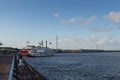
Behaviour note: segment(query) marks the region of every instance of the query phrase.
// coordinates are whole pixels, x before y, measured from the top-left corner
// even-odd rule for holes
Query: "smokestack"
[[[42,48],[44,46],[43,39],[41,42]]]
[[[46,41],[46,49],[47,47],[47,39]]]
[[[58,48],[58,36],[56,36],[56,52]]]

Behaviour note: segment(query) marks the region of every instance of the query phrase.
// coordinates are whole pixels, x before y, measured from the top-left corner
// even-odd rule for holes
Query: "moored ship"
[[[20,51],[20,54],[23,56],[27,56],[25,55],[30,56],[42,56],[40,57],[45,56],[52,56],[53,55],[52,52],[53,54],[53,49],[48,47],[47,44],[47,40],[46,43],[46,47],[43,46],[43,42],[42,40],[41,44],[37,45],[39,46],[32,45],[28,45],[23,49]]]
[[[40,57],[48,56],[52,56],[53,54],[52,55],[53,51],[51,48],[50,48],[38,46],[34,46],[36,47],[32,47],[31,50],[30,52],[29,50],[28,56],[42,56]]]
[[[21,49],[19,54],[21,54],[23,56],[27,56],[33,47],[36,47],[33,45],[27,45],[27,46],[22,49]]]

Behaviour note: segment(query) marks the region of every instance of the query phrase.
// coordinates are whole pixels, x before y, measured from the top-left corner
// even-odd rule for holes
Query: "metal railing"
[[[17,59],[17,56],[13,56],[12,65],[11,65],[11,69],[9,74],[9,77],[8,80],[22,80],[22,77],[26,77],[26,78],[30,79],[30,80],[33,79],[33,80],[48,80],[43,76],[35,69],[28,63],[23,58],[22,61],[23,62],[23,67],[22,67],[25,70],[25,72],[27,72],[28,71],[29,73],[27,73],[27,76],[21,74],[21,70],[20,71],[21,67],[18,65],[19,63],[18,59]],[[29,76],[31,76],[30,78]],[[30,75],[28,76],[28,75]],[[26,74],[26,73],[25,73]]]
[[[14,65],[15,57],[13,55],[13,58],[11,68],[9,75],[9,76],[8,80],[13,80],[13,75]]]
[[[34,79],[37,80],[48,80],[35,69],[23,59],[23,62],[24,64],[32,74],[33,77],[34,75]]]

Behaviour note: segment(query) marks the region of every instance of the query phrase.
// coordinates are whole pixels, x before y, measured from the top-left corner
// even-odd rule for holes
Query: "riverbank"
[[[65,49],[67,50],[59,49],[55,50],[57,49],[53,49],[54,52],[59,53],[94,53],[107,52],[120,52],[120,50],[108,50],[96,49]]]

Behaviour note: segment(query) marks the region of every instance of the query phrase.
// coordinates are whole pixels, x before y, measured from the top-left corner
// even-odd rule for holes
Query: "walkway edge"
[[[13,73],[14,65],[14,61],[15,59],[13,55],[13,58],[12,63],[9,75],[9,79],[7,80],[13,80]]]

